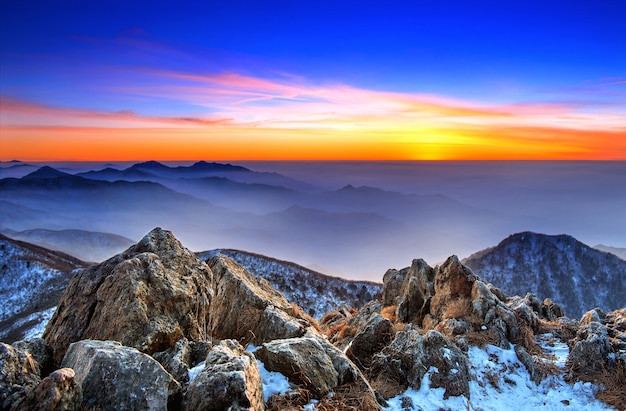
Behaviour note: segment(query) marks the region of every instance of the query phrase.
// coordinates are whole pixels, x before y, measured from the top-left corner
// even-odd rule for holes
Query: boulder
[[[310,391],[319,398],[324,394],[339,386],[353,384],[365,396],[375,398],[374,393],[366,379],[358,368],[345,354],[330,343],[313,329],[309,329],[303,337],[271,341],[262,345],[255,353],[257,358],[264,363],[267,370],[279,372],[287,376],[292,383],[303,387]]]
[[[580,327],[573,343],[573,347],[568,358],[568,366],[574,373],[592,376],[598,374],[607,368],[608,360],[608,355],[612,349],[607,327],[599,322],[592,321],[587,324]]]
[[[47,377],[42,380],[36,387],[27,394],[25,398],[12,408],[12,411],[77,411],[82,410],[82,391],[80,386],[76,383],[74,370],[70,368],[63,368],[53,372]]]
[[[184,408],[188,410],[208,411],[233,410],[252,410],[257,411],[265,409],[262,382],[258,366],[253,354],[244,351],[243,347],[235,340],[223,340],[208,353],[204,369],[191,381],[185,395]]]
[[[23,351],[5,343],[0,342],[0,406],[2,410],[6,410],[23,399],[29,391],[33,389],[40,381],[39,367],[30,353]]]
[[[151,357],[134,348],[123,346],[119,342],[109,341],[84,340],[71,344],[62,362],[63,367],[72,368],[76,374],[75,381],[82,388],[83,398],[83,406],[89,409],[116,410],[122,409],[145,410],[166,410],[169,404],[179,401],[180,385],[160,364]]]
[[[102,263],[81,271],[72,278],[51,320],[46,327],[43,337],[54,349],[55,363],[60,363],[70,343],[83,339],[115,340],[149,354],[173,347],[180,338],[185,337],[194,340],[204,340],[208,339],[209,307],[213,297],[211,271],[206,264],[187,249],[168,231],[156,228],[135,245],[124,252]]]
[[[263,362],[267,370],[279,372],[285,375],[292,383],[302,386],[311,391],[318,397],[339,385],[339,376],[331,358],[326,352],[319,339],[311,337],[301,337],[273,341],[263,344],[255,354],[258,359]]]
[[[372,316],[367,324],[363,327],[361,327],[348,347],[347,346],[346,354],[350,359],[362,369],[369,368],[373,354],[378,352],[391,342],[394,334],[393,326],[390,320],[377,313]]]
[[[436,371],[431,377],[431,388],[437,388],[441,387],[445,388],[444,397],[464,395],[469,398],[469,374],[467,358],[455,344],[449,341],[439,332],[432,330],[422,335],[414,325],[408,325],[405,330],[397,333],[395,339],[379,353],[375,355],[372,362],[371,373],[375,386],[377,381],[383,380],[400,382],[399,390],[392,394],[396,395],[405,388],[402,382],[419,391],[424,376],[431,367],[435,367]]]
[[[211,336],[220,339],[236,339],[245,345],[250,342],[258,345],[264,342],[279,339],[298,337],[303,335],[310,324],[304,317],[296,318],[291,314],[297,312],[284,296],[273,288],[266,280],[254,277],[242,267],[226,256],[219,254],[207,261],[215,277],[215,298],[212,306],[211,315],[212,319]]]

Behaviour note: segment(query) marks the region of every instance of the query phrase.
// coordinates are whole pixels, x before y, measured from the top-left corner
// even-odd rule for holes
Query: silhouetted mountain
[[[67,285],[72,274],[75,269],[87,266],[85,262],[63,253],[46,249],[29,243],[13,240],[0,234],[0,340],[5,341],[13,341],[23,338],[40,334],[50,318],[59,298]]]
[[[464,263],[471,268],[481,277],[499,287],[507,294],[523,294],[528,291],[536,294],[540,299],[551,298],[563,307],[567,316],[579,316],[596,306],[604,310],[620,309],[626,306],[626,262],[613,255],[592,248],[567,235],[554,236],[527,232],[510,235],[495,247],[478,252],[465,259]]]
[[[119,180],[136,181],[141,180],[158,182],[168,186],[176,183],[172,180],[183,179],[192,179],[210,177],[222,177],[242,183],[261,184],[284,187],[292,189],[308,191],[312,189],[311,185],[276,173],[264,172],[256,172],[244,167],[229,164],[201,161],[197,162],[190,166],[183,166],[171,167],[155,161],[149,161],[135,164],[123,170],[117,170],[109,167],[99,171],[93,171],[76,174],[91,179],[112,181]]]

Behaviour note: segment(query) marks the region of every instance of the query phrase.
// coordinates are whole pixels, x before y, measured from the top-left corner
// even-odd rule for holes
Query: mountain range
[[[224,164],[200,162],[188,167],[169,167],[157,162],[135,164],[123,170],[108,168],[74,175],[46,166],[22,177],[0,179],[0,230],[25,231],[39,229],[59,231],[69,229],[112,233],[129,239],[136,239],[151,227],[161,225],[177,231],[182,239],[194,249],[229,248],[252,250],[285,259],[326,267],[330,272],[357,279],[375,279],[396,261],[406,260],[417,254],[433,261],[441,261],[451,248],[460,254],[469,253],[481,245],[486,246],[518,228],[524,222],[510,219],[498,213],[469,206],[446,196],[406,194],[369,187],[346,186],[331,191],[315,191],[312,186],[275,173],[255,172],[243,167]],[[377,252],[381,243],[387,244],[385,255]]]
[[[526,292],[535,293],[540,299],[551,298],[562,306],[567,315],[577,317],[594,307],[608,310],[626,307],[626,262],[615,255],[592,248],[567,235],[547,235],[528,232],[523,232],[509,236],[494,247],[480,251],[463,260],[464,264],[471,268],[482,278],[501,288],[504,292],[513,295],[520,295]]]

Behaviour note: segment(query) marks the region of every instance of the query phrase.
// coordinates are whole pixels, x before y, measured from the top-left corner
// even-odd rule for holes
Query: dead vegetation
[[[397,323],[397,306],[395,305],[390,305],[392,306],[387,306],[382,309],[381,312],[381,316],[382,316],[388,319],[393,323]]]
[[[305,320],[313,326],[318,332],[322,333],[322,330],[320,325],[318,321],[314,318],[308,314],[303,311],[300,306],[297,305],[292,303],[291,306],[292,313],[291,313],[293,317],[303,319]]]

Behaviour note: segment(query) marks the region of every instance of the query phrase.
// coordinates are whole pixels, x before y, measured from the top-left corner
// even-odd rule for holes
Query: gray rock
[[[180,385],[157,361],[133,348],[124,346],[117,342],[109,341],[84,340],[71,344],[62,362],[63,367],[72,368],[76,374],[75,381],[82,388],[83,396],[83,405],[89,409],[114,410],[126,409],[141,410],[167,410],[169,402],[175,401],[180,392]]]
[[[208,353],[204,369],[191,381],[185,395],[184,404],[185,409],[203,411],[240,410],[260,411],[265,410],[262,383],[257,363],[253,354],[244,351],[243,347],[235,340],[223,340]]]

